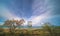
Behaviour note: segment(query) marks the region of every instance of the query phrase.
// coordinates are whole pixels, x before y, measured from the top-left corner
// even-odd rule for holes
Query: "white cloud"
[[[13,12],[9,10],[3,6],[1,7],[0,8],[0,16],[5,17],[7,19],[13,19],[14,18],[18,19],[20,18],[15,15],[10,12]]]
[[[49,2],[49,0],[34,0],[32,7],[33,11],[33,15],[39,15],[46,12],[52,12],[50,11],[54,8],[53,7]]]
[[[40,24],[44,22],[41,22],[50,17],[50,14],[49,16],[47,12],[46,14],[44,14],[37,16],[32,15],[34,16],[30,16],[32,17],[28,20],[30,20],[34,23],[31,25],[35,26],[33,25],[37,26],[38,24],[38,26],[43,24]]]
[[[32,23],[33,26],[39,26],[42,25],[42,24],[39,23],[45,23],[41,21],[44,21],[46,19],[51,17],[51,13],[52,13],[52,6],[48,4],[48,0],[45,0],[45,2],[41,0],[36,0],[36,1],[34,1],[33,5],[32,5],[33,13],[32,13],[32,16],[30,18],[25,18],[23,17],[23,19],[25,19],[26,22],[24,23],[24,25],[29,25],[27,24],[27,21],[31,21],[34,22]],[[11,19],[14,18],[16,20],[18,19],[18,20],[21,19],[21,17],[17,17],[17,16],[11,13],[11,11],[8,10],[7,8],[4,7],[3,8],[2,7],[0,12],[0,16],[2,16],[12,20]],[[44,13],[42,13],[43,11]],[[24,13],[23,14],[24,14]],[[42,13],[42,14],[41,13]]]
[[[34,0],[34,2],[32,6],[33,11],[32,16],[28,19],[30,20],[34,23],[31,25],[35,26],[39,26],[43,24],[40,24],[45,22],[42,22],[46,19],[50,18],[52,14],[51,14],[53,10],[53,6],[49,4],[49,0]]]

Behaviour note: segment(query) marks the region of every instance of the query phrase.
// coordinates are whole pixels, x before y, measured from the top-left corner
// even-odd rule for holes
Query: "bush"
[[[1,28],[0,27],[0,32],[3,32],[5,30]]]

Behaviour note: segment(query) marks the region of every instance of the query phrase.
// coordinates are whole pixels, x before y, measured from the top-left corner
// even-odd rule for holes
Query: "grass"
[[[42,30],[44,29],[33,29],[35,30],[31,29],[32,30],[26,29],[16,29],[15,32],[10,32],[10,30],[8,29],[4,29],[0,28],[0,36],[50,36],[50,33],[47,31]],[[54,32],[54,36],[56,34],[58,36],[60,35],[60,32],[59,32],[57,29],[55,34]],[[57,33],[58,31],[59,33]]]

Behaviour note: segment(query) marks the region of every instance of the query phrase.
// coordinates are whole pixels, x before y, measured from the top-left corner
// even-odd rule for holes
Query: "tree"
[[[15,24],[14,20],[6,20],[4,24],[6,26],[8,26],[11,32],[15,30],[15,27],[14,22]]]
[[[13,20],[6,20],[4,24],[5,26],[9,26],[10,28],[10,30],[11,32],[15,30],[17,26],[21,26],[25,21],[24,19],[18,20],[20,21],[16,20],[12,19]]]
[[[20,21],[17,20],[16,22],[17,26],[23,25],[22,24],[26,21],[23,19],[19,20]]]
[[[50,36],[54,36],[53,33],[53,28],[51,24],[50,23],[46,23],[41,27],[44,27],[42,28],[50,33]]]
[[[15,30],[17,26],[21,26],[25,21],[24,19],[18,20],[20,21],[16,20],[12,19],[13,20],[6,20],[4,24],[5,26],[9,26],[11,28],[9,28],[12,35],[13,33],[13,35],[10,36],[14,36],[14,34]]]
[[[19,26],[20,29],[20,26],[26,21],[24,19],[20,19],[22,20],[17,21],[19,20],[16,21],[16,25]]]
[[[11,21],[10,20],[6,20],[4,23],[5,26],[11,26]]]

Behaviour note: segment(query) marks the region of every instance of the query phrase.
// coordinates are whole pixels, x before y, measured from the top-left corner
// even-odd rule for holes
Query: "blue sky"
[[[31,21],[30,20],[34,23],[31,25],[36,26],[37,26],[41,25],[46,22],[49,22],[55,25],[60,25],[60,0],[0,0],[0,24],[2,24],[5,20],[10,19],[14,19],[12,18],[17,19],[19,19],[24,18],[26,22],[25,23],[24,25],[27,25],[27,21]],[[41,23],[41,24],[40,25],[40,23]]]

